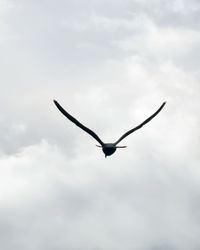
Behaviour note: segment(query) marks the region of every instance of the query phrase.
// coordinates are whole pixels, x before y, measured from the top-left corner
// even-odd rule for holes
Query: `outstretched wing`
[[[157,111],[143,122],[139,125],[132,129],[128,131],[117,140],[114,144],[116,145],[122,140],[130,134],[141,128],[141,127],[147,123],[157,115],[162,109],[166,103],[167,102],[164,102]]]
[[[86,127],[77,120],[72,116],[65,110],[63,109],[59,103],[55,100],[54,101],[54,102],[56,106],[64,116],[65,116],[72,122],[82,129],[89,134],[95,139],[103,146],[104,144],[98,136],[93,131]]]

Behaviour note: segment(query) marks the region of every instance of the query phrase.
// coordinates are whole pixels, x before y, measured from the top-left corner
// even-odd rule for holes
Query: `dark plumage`
[[[101,147],[103,152],[104,152],[105,156],[106,157],[111,155],[115,152],[117,148],[124,148],[127,146],[117,146],[117,144],[130,134],[141,128],[141,127],[147,123],[157,115],[162,109],[166,103],[167,102],[163,102],[159,109],[148,118],[139,125],[132,129],[128,131],[119,138],[116,142],[112,143],[105,143],[99,138],[97,134],[82,124],[72,116],[65,110],[62,107],[55,99],[54,102],[57,107],[63,115],[67,117],[69,120],[82,129],[89,134],[101,144],[96,146]]]

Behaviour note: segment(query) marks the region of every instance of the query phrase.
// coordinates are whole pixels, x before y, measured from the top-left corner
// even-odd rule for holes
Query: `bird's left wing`
[[[163,103],[157,111],[144,121],[139,125],[132,129],[128,131],[117,140],[114,144],[116,145],[122,140],[130,134],[139,129],[144,125],[147,123],[157,115],[162,109],[166,103],[167,102],[163,102]]]
[[[89,134],[95,139],[103,146],[104,144],[101,140],[97,135],[97,134],[93,132],[93,131],[86,127],[77,120],[72,116],[65,110],[62,107],[55,99],[54,102],[56,106],[64,116],[66,116],[69,120],[82,129]]]

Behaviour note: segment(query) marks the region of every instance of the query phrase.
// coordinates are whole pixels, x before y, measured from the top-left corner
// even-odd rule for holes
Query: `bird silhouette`
[[[163,102],[163,103],[155,113],[154,113],[148,118],[140,124],[132,129],[128,131],[119,138],[116,142],[112,143],[104,143],[94,131],[93,133],[93,131],[82,124],[76,119],[72,116],[55,100],[54,101],[54,102],[56,106],[64,116],[66,116],[69,120],[82,129],[89,134],[100,143],[100,145],[96,145],[97,147],[101,147],[103,152],[105,155],[105,157],[112,155],[116,150],[118,148],[126,148],[126,146],[117,146],[117,144],[123,140],[126,137],[140,128],[147,123],[157,115],[163,108],[166,103],[167,102]]]

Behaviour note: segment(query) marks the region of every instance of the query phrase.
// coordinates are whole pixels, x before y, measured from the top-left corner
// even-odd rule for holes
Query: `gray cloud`
[[[11,1],[0,1],[0,50],[1,84],[0,147],[0,245],[2,249],[38,250],[43,249],[87,249],[196,250],[200,248],[199,233],[200,222],[199,211],[199,126],[199,39],[199,1],[120,1],[25,1],[21,0],[16,3]],[[96,142],[86,134],[68,121],[58,112],[52,101],[55,97],[64,107],[86,125],[96,131],[105,142],[115,140],[130,128],[137,125],[156,110],[163,101],[168,101],[165,109],[149,124],[122,142],[129,148],[119,150],[111,157],[105,160],[101,151],[95,147]]]
[[[137,157],[129,156],[134,162],[128,161],[123,165],[124,159],[115,157],[106,162],[101,158],[96,162],[96,156],[78,157],[72,160],[68,160],[59,149],[44,142],[42,144],[33,146],[23,151],[18,155],[2,159],[1,164],[1,185],[3,179],[4,193],[1,199],[3,203],[1,210],[2,231],[10,236],[10,241],[2,238],[5,249],[10,249],[12,245],[23,249],[31,245],[30,249],[56,248],[81,248],[120,249],[124,247],[128,249],[135,247],[139,249],[186,249],[190,246],[193,250],[199,242],[198,237],[199,226],[198,217],[198,181],[195,182],[196,173],[191,173],[190,168],[195,166],[188,166],[188,162],[178,163],[173,160],[175,166],[163,162],[161,153],[158,158],[152,151],[144,160],[142,153],[137,152]]]

